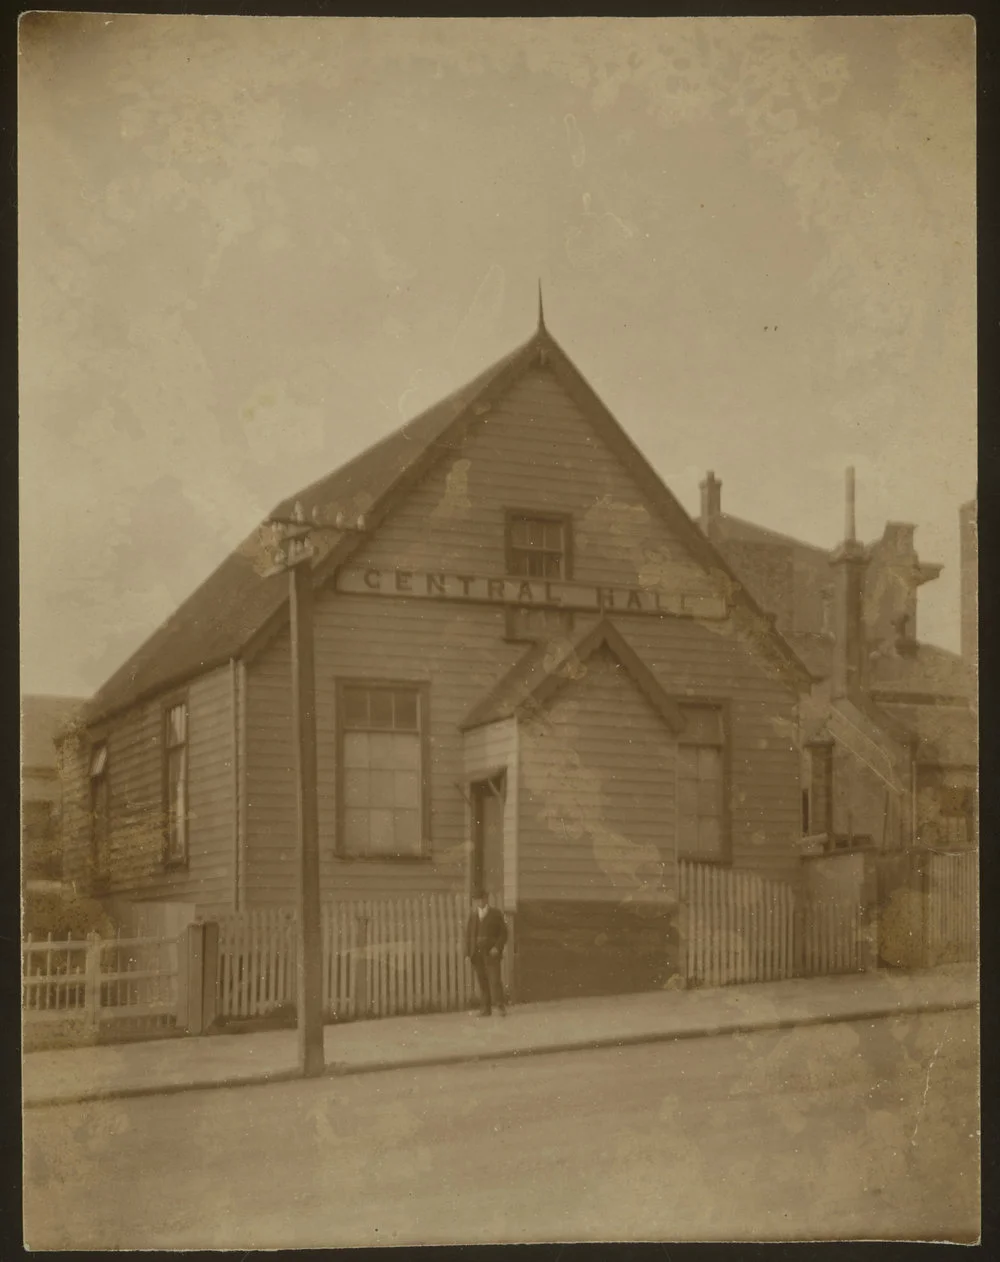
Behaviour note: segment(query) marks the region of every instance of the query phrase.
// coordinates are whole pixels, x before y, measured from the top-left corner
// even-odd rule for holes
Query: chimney
[[[977,667],[978,645],[978,534],[977,501],[973,500],[960,508],[960,593],[961,615],[961,655],[967,667],[974,671]]]
[[[866,648],[863,615],[864,582],[866,562],[865,550],[856,537],[854,468],[848,468],[846,476],[845,514],[845,539],[832,555],[830,561],[834,571],[834,644],[832,682],[833,697],[855,695],[866,686]]]
[[[710,534],[713,527],[721,514],[721,481],[716,478],[714,472],[709,471],[704,480],[700,483],[701,497],[701,505],[700,524],[703,531],[706,535]]]

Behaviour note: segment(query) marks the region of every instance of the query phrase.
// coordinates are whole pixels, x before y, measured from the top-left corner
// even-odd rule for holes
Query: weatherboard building
[[[802,779],[798,704],[813,680],[799,658],[575,368],[541,320],[532,338],[465,387],[278,508],[286,517],[294,504],[344,529],[319,532],[312,562],[322,899],[327,900],[489,887],[512,923],[517,991],[527,997],[664,985],[678,969],[678,857],[792,877],[800,864]],[[287,578],[262,575],[258,533],[219,567],[95,695],[63,749],[65,870],[84,889],[113,898],[187,905],[205,917],[258,906],[291,906],[295,898],[296,813]]]

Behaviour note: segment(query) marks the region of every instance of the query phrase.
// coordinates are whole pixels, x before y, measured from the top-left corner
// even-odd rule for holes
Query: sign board
[[[580,611],[643,615],[668,615],[706,619],[725,619],[729,612],[724,596],[708,593],[665,591],[651,588],[597,585],[539,579],[527,579],[391,569],[342,569],[337,576],[337,590],[345,593],[552,608]]]

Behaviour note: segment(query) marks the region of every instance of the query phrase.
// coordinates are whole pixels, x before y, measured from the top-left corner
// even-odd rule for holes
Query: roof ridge
[[[734,523],[741,527],[745,527],[782,541],[829,556],[834,549],[828,548],[821,544],[813,543],[803,539],[758,523],[731,513],[721,513],[719,517],[721,521]],[[722,539],[723,544],[729,540]],[[736,538],[735,542],[742,541]]]
[[[455,408],[460,410],[477,395],[494,376],[539,339],[537,329],[528,339],[496,360],[485,369],[435,402],[400,423],[344,462],[299,490],[283,498],[272,511],[272,515],[278,515],[299,499],[306,498],[325,484],[333,477],[343,477],[391,443],[409,435],[408,430],[426,423],[437,415]],[[441,430],[447,429],[447,425],[442,423]],[[413,441],[420,441],[418,436]]]

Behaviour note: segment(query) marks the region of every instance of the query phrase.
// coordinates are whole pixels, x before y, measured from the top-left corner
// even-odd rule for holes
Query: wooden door
[[[504,867],[503,861],[505,774],[501,772],[487,780],[475,782],[472,786],[472,812],[473,846],[472,879],[473,889],[482,885],[490,895],[493,905],[503,908]]]

